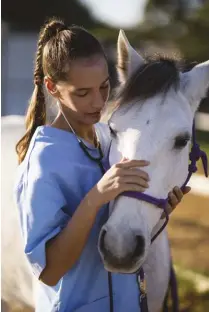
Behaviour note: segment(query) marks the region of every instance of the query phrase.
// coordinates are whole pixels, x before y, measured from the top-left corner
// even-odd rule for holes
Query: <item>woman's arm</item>
[[[49,286],[54,286],[67,271],[73,267],[73,266],[80,257],[80,256],[88,238],[91,229],[95,221],[96,216],[98,211],[100,207],[97,203],[95,191],[93,188],[86,196],[82,201],[78,207],[70,220],[65,228],[54,238],[47,242],[46,247],[46,267],[42,272],[39,279]]]
[[[134,169],[134,167],[143,167],[149,164],[149,162],[132,160],[127,160],[111,167],[97,184],[83,199],[65,228],[55,237],[50,240],[46,243],[46,265],[39,278],[42,281],[47,285],[54,286],[67,271],[70,270],[79,258],[86,243],[97,214],[99,210],[104,204],[109,202],[121,193],[125,191],[136,191],[143,192],[148,186],[147,179],[148,181],[148,174],[138,169]]]

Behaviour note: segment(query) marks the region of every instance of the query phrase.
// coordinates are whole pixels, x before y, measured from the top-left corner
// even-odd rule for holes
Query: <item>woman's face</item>
[[[73,61],[70,66],[69,77],[69,82],[60,82],[56,84],[58,92],[58,99],[61,105],[64,112],[70,117],[84,124],[90,125],[95,123],[99,121],[101,116],[101,112],[108,98],[110,86],[109,82],[109,78],[108,67],[107,62],[103,56],[94,56],[90,58],[85,58]]]

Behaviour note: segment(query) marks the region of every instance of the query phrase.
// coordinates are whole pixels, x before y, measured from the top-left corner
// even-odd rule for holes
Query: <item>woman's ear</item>
[[[55,83],[47,76],[45,76],[44,79],[45,86],[48,91],[53,97],[58,98],[59,96],[59,92]]]

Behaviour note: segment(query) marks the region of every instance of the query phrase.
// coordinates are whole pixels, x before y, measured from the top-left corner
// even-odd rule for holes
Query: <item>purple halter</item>
[[[197,172],[196,162],[201,158],[204,170],[205,176],[208,177],[208,169],[207,156],[205,152],[201,150],[199,145],[196,141],[195,124],[195,122],[193,122],[192,135],[192,146],[191,151],[189,155],[190,162],[191,162],[188,167],[188,175],[185,182],[184,183],[181,188],[181,190],[183,190],[189,181],[193,173]],[[129,191],[122,193],[121,195],[145,201],[163,209],[165,213],[165,218],[166,218],[165,222],[156,234],[152,237],[151,242],[153,242],[163,230],[166,226],[169,220],[169,218],[168,214],[166,210],[166,206],[168,202],[168,197],[164,199],[154,197],[150,195],[139,192]]]
[[[195,125],[195,121],[193,121],[192,136],[192,146],[191,151],[189,155],[190,163],[188,167],[188,175],[184,183],[181,188],[182,191],[189,181],[193,173],[197,172],[197,167],[196,165],[197,161],[201,158],[205,175],[208,178],[208,165],[207,156],[205,152],[201,150],[199,145],[196,141]],[[128,191],[121,194],[121,195],[134,198],[148,202],[158,207],[163,209],[165,213],[165,221],[161,228],[157,232],[151,239],[151,244],[155,240],[164,229],[169,221],[169,217],[166,208],[168,201],[168,197],[164,199],[154,197],[143,193],[131,191]],[[141,312],[148,312],[147,298],[146,294],[145,279],[145,275],[142,267],[137,274],[137,282],[139,286],[140,292],[140,296],[139,300],[140,302]],[[178,312],[179,308],[178,307],[178,300],[177,287],[175,275],[172,265],[171,266],[170,283],[172,299],[173,303],[173,312]],[[162,311],[167,311],[166,302]],[[110,167],[108,163],[108,168]]]

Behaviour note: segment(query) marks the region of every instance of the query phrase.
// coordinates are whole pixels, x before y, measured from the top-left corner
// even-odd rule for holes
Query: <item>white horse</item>
[[[144,159],[150,161],[150,165],[145,168],[150,177],[149,187],[145,193],[158,198],[165,198],[175,185],[181,187],[185,181],[188,173],[188,164],[189,144],[192,134],[192,126],[195,113],[201,100],[206,94],[209,83],[209,61],[198,65],[189,72],[181,74],[172,60],[164,59],[145,61],[131,46],[122,30],[118,39],[118,69],[122,85],[122,90],[116,107],[109,121],[110,126],[113,136],[109,155],[110,165],[119,162],[122,156],[132,159]],[[98,245],[100,253],[106,269],[112,272],[131,273],[135,272],[143,265],[147,282],[148,306],[150,312],[160,312],[167,289],[170,270],[170,253],[167,235],[165,229],[151,245],[151,239],[165,220],[161,220],[162,210],[144,201],[120,195],[111,205],[111,214],[107,222],[101,229]]]

